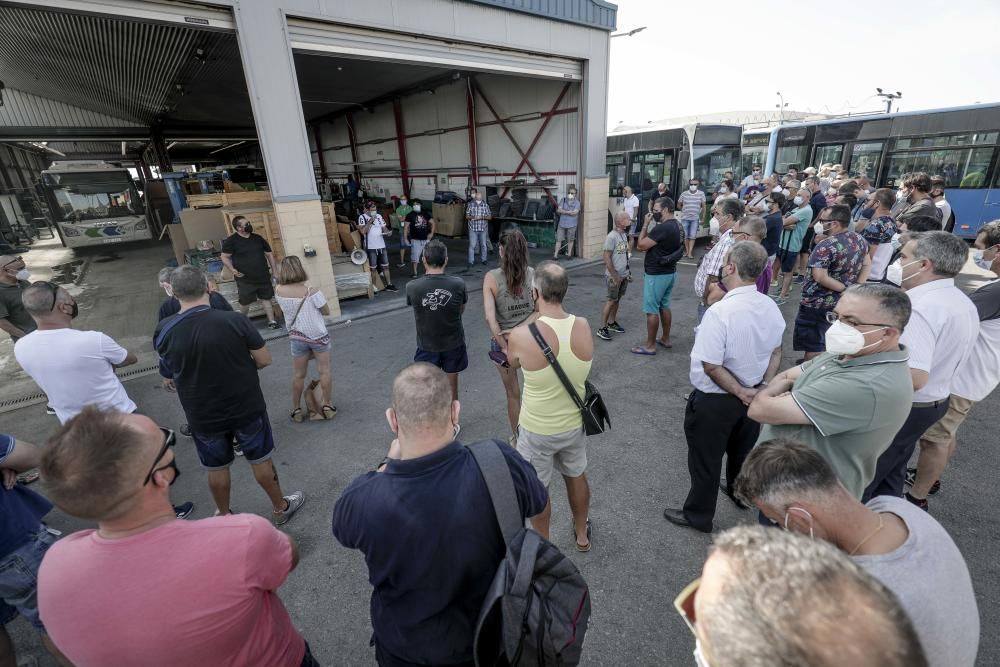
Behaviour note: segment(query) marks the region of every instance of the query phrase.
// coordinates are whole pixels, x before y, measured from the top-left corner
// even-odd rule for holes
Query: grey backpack
[[[588,586],[576,566],[553,545],[533,530],[525,528],[510,472],[499,442],[488,440],[470,446],[486,482],[506,547],[506,555],[499,567],[481,608],[473,640],[476,667],[534,667],[578,664],[591,611]]]

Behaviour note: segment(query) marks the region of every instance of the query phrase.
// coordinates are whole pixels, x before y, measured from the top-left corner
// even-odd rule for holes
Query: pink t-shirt
[[[298,667],[304,656],[305,644],[275,591],[285,580],[292,566],[290,539],[257,515],[241,514],[195,521],[175,520],[148,531],[121,539],[105,539],[94,530],[78,531],[56,542],[48,551],[39,570],[38,595],[40,614],[52,640],[77,667],[140,664],[146,667],[175,667],[183,665]]]

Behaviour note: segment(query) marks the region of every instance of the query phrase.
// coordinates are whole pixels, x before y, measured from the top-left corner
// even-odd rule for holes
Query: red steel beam
[[[396,132],[396,136],[403,189],[404,196],[409,198],[409,181],[408,164],[407,160],[405,132],[402,114],[400,98],[393,98],[393,108]]]
[[[483,92],[478,83],[474,83],[476,90],[480,95],[490,111],[498,122],[501,128],[522,158],[522,165],[527,164],[529,170],[537,179],[541,180],[540,176],[528,159],[516,140],[506,126],[492,104]],[[551,194],[546,190],[546,194],[552,204],[557,205]],[[505,188],[501,196],[501,199],[505,197],[510,188]]]
[[[359,188],[361,187],[361,173],[358,163],[359,161],[357,147],[357,141],[352,112],[347,112],[346,115],[349,142],[351,150],[354,176]]]
[[[320,126],[317,124],[312,126],[314,136],[314,140],[316,147],[316,151],[320,168],[320,174],[322,179],[327,179],[327,173],[321,138]]]
[[[467,104],[468,129],[471,181],[472,186],[478,185],[478,166],[477,143],[475,115],[475,103],[471,80],[471,77],[467,82],[466,98]]]
[[[527,161],[527,156],[530,155],[544,132],[552,117],[552,114],[556,109],[569,89],[570,83],[567,82],[564,86],[550,110],[548,114],[546,114],[542,123],[526,152],[522,156],[522,160],[514,170],[515,174],[519,173],[524,165]]]

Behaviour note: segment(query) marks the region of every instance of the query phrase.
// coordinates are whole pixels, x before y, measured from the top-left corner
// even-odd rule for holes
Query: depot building
[[[300,255],[313,283],[326,293],[336,314],[339,297],[367,292],[367,269],[349,261],[358,237],[349,227],[361,201],[374,200],[388,217],[401,196],[433,204],[441,235],[458,239],[466,235],[462,202],[472,186],[482,190],[492,210],[494,240],[502,222],[517,222],[534,247],[552,249],[557,202],[574,185],[582,202],[576,256],[598,257],[607,231],[606,118],[609,37],[616,20],[616,7],[600,0],[226,0],[191,2],[121,0],[46,0],[28,3],[0,1],[0,233],[10,246],[54,242],[79,256],[110,245],[123,257],[130,246],[155,247],[156,259],[143,260],[154,271],[161,257],[220,269],[212,259],[236,215],[246,215],[279,255]]]

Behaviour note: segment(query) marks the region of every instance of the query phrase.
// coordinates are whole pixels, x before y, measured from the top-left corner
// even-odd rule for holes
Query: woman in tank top
[[[483,293],[485,317],[492,336],[490,343],[491,358],[495,362],[505,390],[508,416],[512,433],[516,433],[520,410],[521,394],[517,371],[506,366],[507,341],[510,331],[515,327],[528,321],[536,314],[531,292],[533,269],[528,266],[528,251],[526,239],[518,229],[504,231],[499,240],[500,268],[489,271],[484,278]]]

